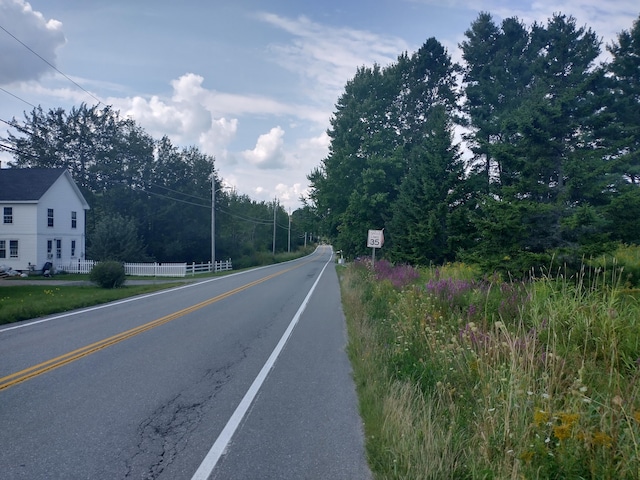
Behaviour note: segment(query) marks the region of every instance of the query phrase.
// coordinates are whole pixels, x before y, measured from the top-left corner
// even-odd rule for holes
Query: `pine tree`
[[[423,129],[425,137],[421,143],[421,148],[412,150],[408,162],[407,171],[400,186],[399,193],[393,207],[393,217],[389,226],[389,234],[392,240],[391,258],[396,261],[425,265],[455,259],[455,245],[450,237],[451,229],[451,213],[460,202],[460,194],[464,173],[464,166],[457,146],[453,142],[453,129],[450,118],[443,107],[432,109]]]

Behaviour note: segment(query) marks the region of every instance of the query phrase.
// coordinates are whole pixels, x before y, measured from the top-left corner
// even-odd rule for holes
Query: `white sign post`
[[[383,230],[368,230],[367,247],[372,248],[372,265],[375,265],[375,252],[376,248],[381,248],[384,243],[384,237]]]

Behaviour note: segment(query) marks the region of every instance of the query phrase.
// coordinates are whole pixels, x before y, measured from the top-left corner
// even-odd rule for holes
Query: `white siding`
[[[40,270],[47,261],[51,261],[54,265],[68,265],[71,261],[85,258],[85,212],[81,198],[77,194],[69,174],[62,174],[38,202],[0,203],[0,240],[6,240],[6,258],[0,258],[0,265],[5,265],[16,270],[27,271],[30,264],[35,266],[35,270]],[[4,225],[2,216],[4,206],[13,208],[13,223]],[[18,258],[10,258],[9,245],[10,240],[18,240]],[[54,212],[54,226],[49,228],[47,214],[50,207]],[[47,258],[47,240],[53,241],[52,256],[51,260]],[[56,258],[56,239],[61,240],[61,258]],[[76,243],[75,255],[71,257],[71,244],[74,239]],[[76,228],[72,228],[72,211],[76,212]]]
[[[35,236],[37,207],[36,203],[0,203],[0,240],[6,240],[7,249],[6,258],[0,258],[0,265],[5,265],[16,270],[26,270],[30,261],[33,265],[37,259],[36,234]],[[18,258],[10,258],[9,251],[9,240],[18,240]],[[13,211],[13,222],[5,225],[3,217],[4,207],[11,207]]]
[[[41,198],[38,207],[38,215],[37,226],[38,230],[37,241],[38,262],[36,267],[41,269],[45,262],[50,261],[55,265],[67,265],[74,259],[84,259],[85,249],[85,212],[82,204],[66,176],[62,175]],[[54,227],[48,227],[48,209],[54,209]],[[71,215],[72,210],[77,213],[77,225],[75,229],[72,228]],[[52,240],[52,258],[47,258],[47,241]],[[61,258],[57,258],[56,243],[57,239],[61,240]],[[76,248],[75,257],[71,257],[71,240],[76,240]]]

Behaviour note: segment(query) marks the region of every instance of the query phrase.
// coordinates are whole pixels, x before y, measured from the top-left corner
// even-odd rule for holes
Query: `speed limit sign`
[[[372,248],[381,248],[384,243],[384,239],[383,230],[368,230],[368,234],[367,247]]]

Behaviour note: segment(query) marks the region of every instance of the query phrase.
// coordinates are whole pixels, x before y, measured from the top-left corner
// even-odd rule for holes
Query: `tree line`
[[[463,64],[456,64],[439,41],[430,37],[414,54],[402,53],[391,66],[360,67],[339,98],[328,133],[331,140],[328,156],[308,176],[312,188],[308,204],[336,247],[354,256],[367,254],[366,230],[384,228],[386,243],[382,253],[393,261],[424,265],[455,260],[473,261],[489,269],[503,268],[521,272],[549,261],[553,257],[569,261],[607,251],[618,242],[640,244],[640,16],[629,31],[622,31],[607,49],[611,59],[601,63],[602,43],[591,28],[577,26],[575,18],[557,13],[544,24],[526,25],[515,17],[497,23],[489,13],[481,13],[466,32],[461,45]]]
[[[82,104],[67,111],[59,107],[45,111],[40,106],[25,114],[23,120],[12,119],[9,123],[13,128],[3,140],[13,157],[13,167],[67,168],[91,207],[87,214],[87,258],[98,260],[181,262],[208,262],[211,258],[212,184],[216,188],[215,208],[216,256],[217,260],[232,258],[235,266],[241,267],[256,263],[259,256],[273,251],[274,215],[276,228],[275,251],[281,252],[289,250],[289,214],[276,202],[258,202],[245,195],[224,188],[215,168],[215,158],[202,152],[196,147],[177,148],[166,136],[158,140],[154,139],[130,118],[121,118],[120,113],[107,106]],[[291,250],[305,243],[304,232],[312,232],[311,217],[307,208],[293,212],[291,226]]]

